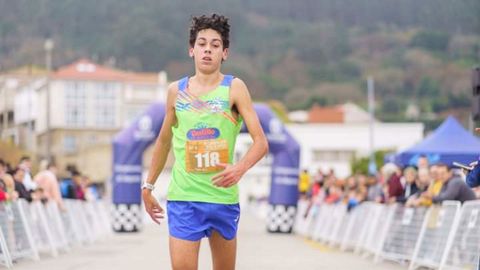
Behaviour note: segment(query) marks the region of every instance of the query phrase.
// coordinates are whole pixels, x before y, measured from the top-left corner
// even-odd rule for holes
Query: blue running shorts
[[[239,204],[221,204],[200,202],[178,201],[167,201],[167,212],[169,231],[170,235],[176,238],[192,241],[197,241],[205,237],[210,237],[214,229],[227,240],[231,240],[235,238],[237,232],[240,213],[240,208]]]

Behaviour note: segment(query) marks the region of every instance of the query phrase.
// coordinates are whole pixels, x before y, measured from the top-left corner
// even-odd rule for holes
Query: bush
[[[443,52],[447,50],[449,43],[450,37],[447,33],[435,31],[420,31],[412,38],[411,42],[411,46],[423,48],[428,50],[437,51],[441,51]]]

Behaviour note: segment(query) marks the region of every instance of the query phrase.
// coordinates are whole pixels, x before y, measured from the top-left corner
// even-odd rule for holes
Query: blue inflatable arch
[[[141,198],[142,162],[143,153],[156,139],[162,125],[165,113],[165,105],[161,103],[154,103],[142,115],[127,128],[118,133],[113,139],[113,158],[112,177],[114,213],[113,218],[113,229],[118,232],[134,232],[140,230],[142,223]],[[269,198],[270,212],[267,227],[268,231],[286,233],[291,232],[293,225],[298,197],[298,191],[297,187],[299,170],[300,146],[286,129],[282,123],[265,104],[253,104],[257,113],[262,127],[268,139],[270,153],[273,157],[271,180],[271,189]],[[247,132],[245,124],[242,128],[242,132]]]

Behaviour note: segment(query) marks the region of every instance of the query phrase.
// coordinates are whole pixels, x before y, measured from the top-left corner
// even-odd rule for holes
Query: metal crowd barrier
[[[447,246],[447,241],[456,224],[455,224],[459,217],[461,207],[461,203],[457,201],[446,201],[440,206],[434,206],[429,209],[420,233],[410,265],[409,269],[415,269],[420,266],[435,268],[439,268]]]
[[[476,270],[480,268],[480,200],[475,201],[469,201],[464,203],[461,209],[460,216],[456,225],[456,228],[450,237],[445,256],[443,258],[441,264],[440,269],[467,269]]]
[[[8,268],[12,267],[12,261],[6,244],[6,240],[3,233],[3,230],[0,229],[0,264],[5,266]],[[0,218],[4,218],[3,217],[0,213]]]
[[[62,252],[68,252],[72,246],[91,244],[106,237],[112,233],[109,216],[105,203],[100,201],[90,202],[75,200],[64,200],[65,209],[61,211],[55,202],[44,204],[37,202],[29,203],[23,200],[19,200],[12,202],[0,202],[0,264],[9,268],[13,266],[12,262],[27,258],[38,260],[45,254],[55,257]]]
[[[468,269],[475,270],[480,269],[480,200],[467,202],[462,205],[457,201],[446,201],[441,205],[428,208],[407,208],[399,204],[387,205],[370,202],[362,203],[348,213],[344,204],[324,204],[312,207],[307,216],[304,212],[307,208],[308,202],[299,202],[299,212],[296,218],[294,232],[298,234],[329,245],[338,247],[343,251],[351,251],[364,257],[373,256],[375,262],[385,259],[395,261],[405,265],[409,263],[409,269],[425,268],[436,269]]]
[[[38,251],[35,245],[32,233],[27,221],[25,213],[24,205],[22,200],[18,200],[18,201],[0,204],[0,227],[5,238],[5,245],[8,250],[9,256],[12,261],[25,258],[29,258],[35,260],[39,259]]]
[[[325,205],[321,205],[317,214],[317,216],[315,219],[315,224],[313,233],[312,238],[313,240],[318,241],[324,242],[326,241],[326,237],[331,226],[332,221],[333,219],[333,215],[335,210],[335,206]]]
[[[368,210],[365,205],[361,204],[361,205],[352,210],[350,214],[351,216],[347,225],[345,233],[342,239],[341,238],[341,243],[340,250],[345,251],[350,250],[354,250],[358,244],[360,240],[360,236],[362,231],[366,228],[366,221],[365,216]]]
[[[367,224],[363,228],[363,230],[360,235],[360,239],[355,249],[355,253],[359,254],[363,254],[363,258],[371,255],[375,256],[379,254],[381,250],[383,241],[386,237],[389,226],[393,215],[396,208],[395,204],[390,206],[371,202],[367,202],[365,206],[367,209],[367,216],[363,218]]]
[[[349,226],[352,215],[348,213],[344,213],[343,217],[339,220],[338,227],[335,229],[336,233],[334,234],[332,239],[330,239],[329,244],[332,247],[339,247],[342,243],[343,237],[346,233],[348,225]]]
[[[46,216],[44,208],[41,202],[37,201],[30,204],[24,200],[20,200],[17,202],[25,212],[26,220],[27,224],[31,231],[33,241],[38,251],[39,252],[50,253],[54,257],[58,256],[58,251],[54,242],[53,234],[52,229],[49,225]]]
[[[381,259],[393,260],[402,263],[406,263],[413,255],[414,248],[421,230],[427,210],[426,208],[406,208],[398,204],[394,211],[393,217],[390,222],[385,239],[382,239],[383,244],[379,254],[375,257],[377,262]]]
[[[302,236],[306,236],[308,231],[309,224],[310,224],[313,211],[313,207],[311,208],[307,216],[308,205],[309,207],[309,202],[305,200],[300,200],[297,205],[297,209],[296,216],[294,223],[293,231],[297,234]]]

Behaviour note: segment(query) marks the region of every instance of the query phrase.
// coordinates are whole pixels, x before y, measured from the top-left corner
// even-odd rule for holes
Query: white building
[[[33,81],[17,90],[14,97],[14,111],[15,127],[19,129],[25,127],[34,129],[35,139],[35,146],[30,149],[40,157],[46,157],[49,152],[62,170],[66,164],[74,164],[82,171],[96,180],[105,180],[111,173],[111,142],[114,135],[126,126],[154,102],[164,102],[166,98],[167,79],[165,72],[155,73],[137,73],[115,69],[97,64],[84,58],[69,65],[60,68],[49,77]],[[50,144],[46,141],[50,137]]]
[[[37,85],[46,79],[46,71],[34,66],[26,66],[21,68],[0,74],[0,139],[4,141],[9,141],[29,150],[30,150],[29,145],[24,144],[30,140],[29,134],[32,134],[33,125],[29,122],[28,130],[26,125],[19,127],[16,120],[19,116],[15,116],[15,112],[17,105],[17,96],[21,89],[30,87],[32,85]],[[35,111],[32,107],[37,104],[31,104],[32,100],[25,100],[29,98],[24,95],[20,98],[24,104],[32,109],[29,111],[25,110],[21,118],[26,118],[28,114],[32,115]]]
[[[351,163],[354,158],[368,157],[370,153],[370,136],[368,123],[359,123],[345,124],[341,123],[339,124],[291,124],[286,126],[288,130],[301,146],[301,168],[309,169],[310,173],[314,173],[319,169],[326,171],[333,167],[338,177],[345,177],[351,174]],[[396,151],[405,149],[422,140],[425,126],[421,123],[385,123],[375,122],[374,127],[374,150],[387,150]]]

